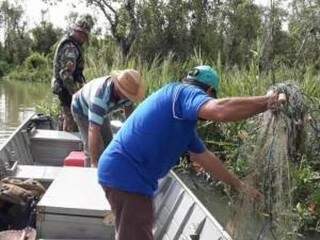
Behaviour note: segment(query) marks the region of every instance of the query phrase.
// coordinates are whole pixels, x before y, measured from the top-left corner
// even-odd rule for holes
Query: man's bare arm
[[[270,96],[265,96],[243,97],[234,97],[215,100],[211,100],[206,103],[200,108],[199,113],[199,117],[203,119],[221,122],[226,122],[239,121],[253,116],[259,113],[263,112],[272,107],[276,104],[280,104],[278,100],[278,94],[273,94]]]
[[[104,149],[104,144],[103,139],[101,133],[101,127],[97,125],[93,124],[89,124],[88,144],[90,155],[91,160],[91,164],[95,167],[97,166],[98,160],[100,156]]]
[[[205,152],[199,154],[193,153],[191,153],[191,158],[194,162],[195,161],[201,165],[206,171],[211,172],[214,176],[216,178],[231,186],[237,190],[246,192],[251,198],[256,199],[262,199],[263,195],[258,191],[242,182],[238,177],[226,169],[223,163],[211,152],[207,150],[205,150]]]

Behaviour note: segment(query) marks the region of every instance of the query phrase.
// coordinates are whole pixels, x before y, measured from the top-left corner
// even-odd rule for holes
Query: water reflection
[[[39,83],[20,82],[16,81],[10,81],[0,80],[0,145],[21,122],[33,113],[36,105],[42,101],[46,99],[50,100],[52,98],[49,88],[50,90],[49,84]]]
[[[211,213],[221,225],[225,228],[231,223],[235,212],[240,210],[234,208],[235,204],[231,204],[230,200],[227,196],[222,194],[214,185],[210,185],[206,180],[196,175],[192,172],[185,170],[179,169],[174,170],[186,185],[197,197],[200,201]],[[242,237],[246,240],[280,240],[280,238],[275,238],[271,236],[270,231],[264,234],[259,237],[259,232],[264,223],[256,219],[251,216],[247,219],[243,219],[243,221],[248,221],[250,229],[246,229]],[[316,232],[312,233],[307,233],[303,236],[296,238],[296,240],[320,240],[320,233]]]

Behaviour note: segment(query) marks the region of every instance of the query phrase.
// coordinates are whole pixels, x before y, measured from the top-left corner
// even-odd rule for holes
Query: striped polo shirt
[[[97,78],[91,81],[86,84],[77,92],[73,96],[72,105],[72,109],[75,113],[88,119],[89,122],[100,126],[102,125],[107,114],[119,108],[128,106],[132,104],[129,100],[125,100],[121,99],[120,101],[116,102],[112,99],[112,92],[113,83],[110,76]]]

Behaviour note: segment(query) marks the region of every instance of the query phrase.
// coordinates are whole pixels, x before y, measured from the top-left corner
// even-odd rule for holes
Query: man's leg
[[[71,113],[70,107],[66,106],[62,106],[63,123],[63,131],[72,132],[76,131],[76,124]]]
[[[75,122],[71,113],[71,105],[72,97],[68,92],[67,90],[63,88],[61,92],[60,92],[58,96],[61,104],[62,109],[63,123],[63,131],[72,132],[78,131],[77,130],[77,126]]]
[[[121,191],[111,188],[106,187],[104,189],[108,200],[111,206],[113,214],[115,215],[116,240],[153,240],[153,233],[152,233],[154,217],[153,214],[153,202],[152,198],[146,197],[142,195],[138,194]]]
[[[77,114],[73,112],[72,113],[73,117],[77,125],[80,132],[81,137],[84,147],[84,152],[86,157],[85,160],[85,167],[89,167],[91,166],[91,162],[89,150],[88,145],[88,129],[89,125],[87,120]]]

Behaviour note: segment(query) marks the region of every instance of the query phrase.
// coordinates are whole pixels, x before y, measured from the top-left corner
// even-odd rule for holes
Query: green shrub
[[[47,58],[43,55],[36,52],[34,52],[25,60],[24,64],[26,69],[31,70],[41,70],[48,67],[48,63]]]
[[[23,64],[19,66],[8,74],[8,78],[14,80],[22,81],[37,82],[50,82],[50,80],[52,76],[52,69],[48,63],[48,61],[46,57],[45,56],[38,53],[34,53],[28,57]]]
[[[42,113],[45,115],[50,116],[54,119],[57,120],[61,111],[60,103],[59,102],[57,98],[53,98],[52,101],[49,101],[45,100],[36,106],[36,112]]]
[[[6,61],[0,60],[0,77],[2,77],[6,75],[10,70],[10,66]]]

